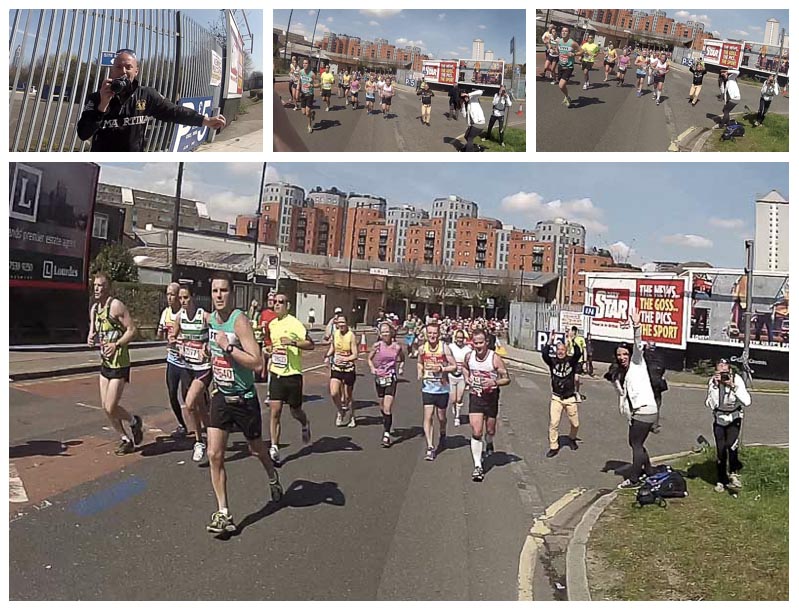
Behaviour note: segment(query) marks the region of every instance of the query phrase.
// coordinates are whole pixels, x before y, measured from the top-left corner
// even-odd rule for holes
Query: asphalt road
[[[612,389],[603,381],[585,382],[580,450],[563,449],[555,459],[545,459],[548,397],[548,377],[514,370],[512,385],[503,391],[496,454],[483,484],[472,483],[468,426],[450,427],[447,447],[432,464],[424,461],[418,383],[401,383],[394,417],[399,441],[389,449],[380,448],[381,426],[371,380],[360,375],[355,392],[359,426],[354,429],[333,427],[334,410],[326,394],[327,371],[322,367],[306,373],[306,406],[313,425],[313,442],[303,448],[298,425],[285,413],[282,480],[287,493],[281,505],[267,503],[266,476],[256,460],[248,457],[242,436],[233,435],[228,453],[230,503],[241,532],[225,541],[210,536],[204,527],[215,505],[207,467],[190,462],[190,447],[165,437],[175,424],[166,401],[162,366],[135,368],[122,402],[145,419],[145,440],[141,452],[121,458],[112,455],[115,440],[99,407],[96,375],[10,384],[10,461],[27,494],[27,501],[10,503],[10,598],[15,599],[167,599],[504,600],[516,598],[519,554],[532,520],[548,505],[574,487],[602,488],[617,484],[629,458],[625,422],[618,413]],[[662,433],[647,443],[652,455],[687,449],[700,432],[711,439],[711,426],[701,390],[675,388],[666,393]],[[747,442],[788,442],[787,396],[757,395],[743,432]],[[306,358],[306,367],[321,363],[321,349]]]
[[[539,77],[536,81],[537,106],[536,115],[536,136],[537,150],[545,152],[566,151],[585,152],[639,152],[666,151],[675,141],[683,150],[704,130],[714,127],[718,122],[723,105],[718,99],[717,75],[709,74],[705,77],[699,103],[694,107],[687,102],[693,75],[681,66],[673,66],[666,79],[659,107],[652,98],[654,88],[644,84],[644,97],[636,97],[634,68],[629,70],[623,87],[618,87],[615,81],[603,82],[604,74],[602,59],[598,58],[590,75],[591,89],[582,90],[582,70],[577,67],[568,87],[570,96],[575,103],[571,109],[562,104],[563,96],[558,87]],[[760,96],[759,87],[741,81],[740,86],[742,98],[732,115],[740,121],[746,106],[757,112]],[[769,113],[788,114],[788,99],[781,96],[773,101]],[[542,54],[538,54],[539,75],[543,66]]]
[[[339,98],[336,89],[331,99],[331,111],[325,112],[319,91],[315,100],[316,115],[313,133],[307,133],[307,120],[300,110],[294,111],[292,105],[286,106],[285,119],[309,151],[411,151],[424,152],[459,151],[465,142],[462,138],[466,129],[466,123],[464,118],[448,119],[449,104],[446,92],[437,90],[433,99],[430,126],[421,124],[421,99],[409,88],[398,86],[387,119],[381,113],[367,114],[364,105],[365,98],[363,91],[359,96],[359,109],[355,110],[345,104],[345,98]],[[515,115],[518,105],[514,105],[509,115],[508,126],[524,128],[526,115]],[[289,101],[288,83],[278,82],[275,86],[285,104]],[[482,97],[480,101],[487,120],[490,114],[491,98]]]

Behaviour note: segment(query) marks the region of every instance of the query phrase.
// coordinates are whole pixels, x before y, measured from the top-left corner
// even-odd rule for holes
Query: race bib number
[[[203,344],[200,342],[183,342],[181,351],[185,360],[195,363],[201,363],[204,359],[203,352]]]
[[[225,386],[233,384],[234,380],[234,374],[233,369],[227,359],[222,357],[215,357],[212,366],[214,381],[218,384]]]
[[[273,365],[277,367],[287,367],[288,363],[288,354],[284,351],[274,351],[271,360]]]
[[[393,375],[387,376],[377,376],[377,385],[381,387],[386,387],[390,386],[394,383],[395,379]]]

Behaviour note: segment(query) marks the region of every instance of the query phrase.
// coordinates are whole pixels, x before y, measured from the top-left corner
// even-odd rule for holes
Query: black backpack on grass
[[[646,478],[642,486],[638,490],[636,496],[636,502],[640,508],[646,505],[657,504],[665,508],[667,498],[683,498],[688,496],[687,483],[682,474],[668,466],[660,466],[658,471],[654,474]]]
[[[724,130],[721,136],[721,141],[733,140],[737,137],[743,137],[745,133],[745,127],[741,124],[734,120],[731,120]]]

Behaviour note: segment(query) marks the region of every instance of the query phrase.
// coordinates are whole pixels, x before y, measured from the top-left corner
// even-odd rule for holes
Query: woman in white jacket
[[[479,98],[483,94],[483,90],[478,89],[470,92],[461,92],[461,112],[467,121],[467,129],[464,136],[466,140],[466,144],[462,150],[464,152],[472,152],[476,150],[474,143],[474,138],[482,132],[485,126],[485,117],[479,102]]]
[[[730,120],[730,113],[741,100],[740,90],[737,82],[737,78],[740,74],[739,70],[721,70],[720,74],[723,78],[724,82],[721,88],[723,97],[725,104],[722,110],[722,117],[718,127],[723,128],[729,124]]]
[[[760,103],[756,121],[754,122],[754,126],[756,127],[762,124],[774,97],[779,96],[780,92],[779,86],[775,81],[774,75],[772,73],[764,83],[761,89]]]
[[[629,425],[628,434],[628,442],[632,450],[632,465],[629,477],[619,484],[618,489],[634,489],[640,487],[643,477],[654,474],[649,456],[644,444],[657,420],[657,406],[650,380],[644,355],[644,345],[641,332],[640,315],[634,308],[630,313],[629,321],[633,324],[634,342],[632,350],[628,344],[623,344],[616,348],[616,356],[618,368],[616,374],[612,379],[620,398],[619,407],[620,413],[626,417]]]

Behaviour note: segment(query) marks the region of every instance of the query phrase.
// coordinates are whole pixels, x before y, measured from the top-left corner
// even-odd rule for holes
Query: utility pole
[[[314,26],[314,29],[312,34],[311,45],[311,50],[310,52],[312,56],[313,50],[313,45],[315,38],[315,34],[318,22],[320,11],[322,10],[318,9]],[[321,60],[319,58],[315,69],[318,74],[319,71],[319,63]],[[309,66],[311,62],[312,57],[309,57]]]
[[[743,353],[741,359],[743,377],[747,387],[751,387],[752,381],[752,373],[750,365],[751,318],[753,288],[754,244],[753,240],[745,240],[746,256],[746,267],[744,271],[746,276],[746,293],[744,319],[744,342]]]
[[[287,50],[289,42],[289,36],[290,26],[293,14],[293,9],[291,9],[286,30],[286,39],[284,47],[283,59],[285,62],[287,55]]]
[[[252,291],[251,300],[255,298],[257,283],[256,277],[257,277],[258,258],[257,258],[262,209],[262,204],[265,181],[268,170],[268,163],[264,163],[262,169],[262,175],[258,197],[256,216],[256,229],[253,253],[253,264]]]
[[[347,288],[347,292],[350,298],[350,314],[352,314],[354,307],[354,302],[351,289],[351,284],[353,261],[353,252],[355,232],[359,207],[356,203],[353,213],[353,217],[351,235],[350,234],[351,241],[348,256],[348,269]]]
[[[179,275],[178,270],[177,251],[180,208],[184,163],[180,162],[178,165],[178,170],[174,208],[173,215],[172,241],[171,248],[171,276],[172,282],[177,282]]]

